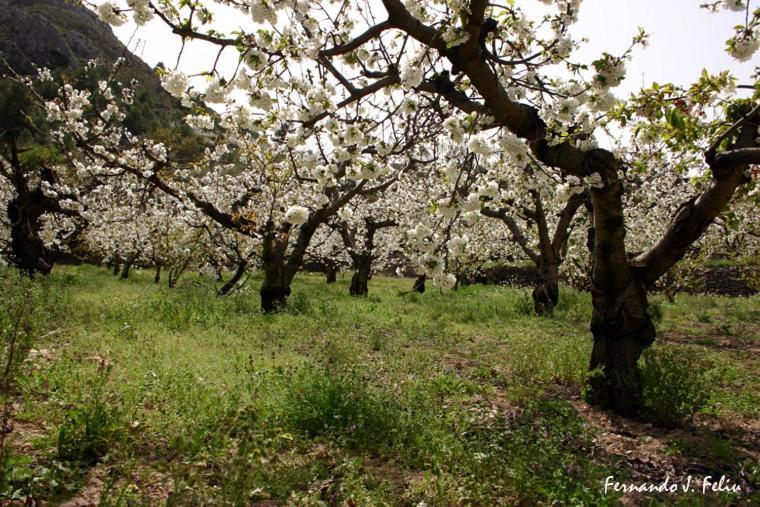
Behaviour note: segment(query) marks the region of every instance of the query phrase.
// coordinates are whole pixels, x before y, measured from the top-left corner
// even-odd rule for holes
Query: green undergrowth
[[[589,295],[564,288],[552,317],[539,318],[526,305],[526,290],[467,285],[456,291],[400,295],[411,287],[412,280],[374,277],[367,298],[349,298],[347,274],[330,286],[319,275],[299,274],[287,310],[270,316],[259,313],[256,274],[245,289],[218,299],[209,280],[187,274],[176,289],[152,284],[152,272],[136,270],[128,280],[120,280],[101,268],[83,266],[58,268],[45,283],[45,332],[40,332],[17,391],[15,453],[7,459],[2,495],[53,502],[83,494],[96,475],[104,505],[243,505],[260,501],[304,505],[409,505],[614,504],[619,497],[602,492],[605,476],[626,477],[630,471],[625,461],[595,451],[595,429],[578,411],[578,399],[586,378],[592,340],[587,328],[591,313]],[[676,331],[694,328],[697,341],[707,336],[700,314],[731,328],[733,344],[757,344],[757,300],[679,296],[674,304],[653,297],[662,317],[658,325],[663,341],[644,357],[642,373],[646,386],[666,386],[647,394],[651,418],[659,424],[678,426],[701,414],[720,420],[757,417],[757,362],[740,348],[727,349],[693,341],[673,342]],[[683,397],[677,413],[655,400]],[[698,372],[690,383],[672,384],[689,372]]]

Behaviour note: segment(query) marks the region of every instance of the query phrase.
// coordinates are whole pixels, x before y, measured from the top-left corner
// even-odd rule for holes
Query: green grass
[[[152,284],[152,273],[136,270],[129,280],[120,280],[103,269],[82,266],[58,268],[45,284],[51,296],[47,336],[35,346],[49,351],[48,358],[36,358],[22,382],[17,419],[45,429],[25,439],[34,452],[14,465],[16,488],[52,503],[84,488],[94,470],[102,470],[102,501],[113,504],[205,505],[213,501],[235,505],[269,499],[279,503],[380,505],[525,504],[612,504],[617,498],[603,494],[601,486],[606,475],[627,476],[627,464],[592,452],[595,429],[572,406],[583,386],[591,347],[588,325],[591,313],[589,295],[563,288],[554,316],[540,319],[526,311],[526,291],[501,287],[467,286],[446,294],[431,288],[424,294],[397,295],[411,286],[411,280],[373,277],[368,298],[348,297],[348,275],[328,286],[321,275],[298,274],[287,311],[270,316],[259,313],[256,275],[246,290],[218,299],[206,280],[188,274],[174,290]],[[756,357],[740,348],[723,350],[704,340],[714,337],[716,323],[730,328],[732,343],[758,345],[758,300],[679,296],[675,305],[653,297],[663,317],[659,327],[664,338],[688,334],[698,340],[668,345],[698,350],[708,357],[715,389],[702,411],[717,420],[757,418],[759,384]]]

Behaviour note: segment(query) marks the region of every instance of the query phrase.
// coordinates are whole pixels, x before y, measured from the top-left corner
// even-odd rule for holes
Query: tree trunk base
[[[368,289],[369,269],[363,266],[354,271],[349,289],[349,294],[352,296],[368,296]]]
[[[412,290],[421,294],[425,292],[425,288],[426,276],[424,273],[423,275],[419,275],[415,280]]]
[[[260,289],[261,307],[263,313],[271,313],[283,310],[286,306],[287,297],[291,294],[291,289],[288,287],[263,287]]]
[[[558,286],[556,283],[546,282],[542,282],[535,286],[532,295],[535,313],[540,316],[550,315],[558,302]]]
[[[23,196],[19,196],[10,201],[7,207],[7,215],[11,223],[11,259],[14,266],[31,277],[37,274],[47,275],[52,271],[54,258],[51,251],[46,247],[40,236],[40,218],[44,212],[43,204],[44,198],[39,190]]]
[[[368,296],[368,285],[366,279],[358,279],[355,274],[352,278],[351,284],[349,288],[349,294],[352,296]]]
[[[608,299],[595,296],[591,330],[594,338],[594,342],[590,365],[591,372],[585,393],[585,397],[588,402],[627,417],[633,417],[639,414],[642,402],[642,388],[638,361],[643,351],[653,343],[656,335],[655,328],[647,312],[646,295],[643,289],[631,284],[628,289],[616,297]]]

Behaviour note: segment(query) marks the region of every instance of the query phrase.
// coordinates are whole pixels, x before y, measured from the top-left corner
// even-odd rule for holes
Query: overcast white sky
[[[619,55],[628,46],[639,25],[652,35],[649,48],[636,50],[633,61],[629,63],[626,81],[614,92],[620,96],[655,81],[689,84],[697,78],[703,68],[713,72],[730,69],[742,84],[750,84],[749,77],[760,61],[740,63],[731,58],[724,50],[725,42],[731,35],[733,26],[743,21],[743,14],[722,10],[717,15],[698,8],[704,0],[583,0],[580,19],[571,32],[577,40],[584,36],[590,40],[573,60],[590,63],[604,51]],[[147,25],[138,29],[130,47],[152,67],[160,61],[173,68],[179,49],[179,38],[171,34],[159,20],[155,19]],[[179,68],[189,74],[208,69],[216,54],[216,49],[208,44],[194,42],[187,46]],[[251,27],[251,20],[237,10],[218,18],[224,28]],[[528,12],[542,13],[543,7],[537,0],[518,0],[518,4]],[[126,44],[134,32],[134,25],[129,24],[115,29],[117,36]],[[236,58],[234,49],[227,49],[227,65],[234,65]]]

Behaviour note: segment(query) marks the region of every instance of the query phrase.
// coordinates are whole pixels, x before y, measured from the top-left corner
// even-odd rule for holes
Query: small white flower
[[[97,7],[98,15],[107,23],[115,27],[121,26],[125,23],[126,19],[125,15],[111,2],[107,1]]]
[[[423,79],[424,72],[421,65],[414,65],[408,64],[401,69],[400,76],[401,84],[403,89],[408,90],[412,89],[420,85]]]
[[[603,188],[604,184],[601,176],[598,172],[594,172],[584,178],[584,182],[589,186],[595,188]]]
[[[458,143],[462,142],[465,132],[463,124],[460,117],[453,115],[444,120],[443,125],[444,129],[447,131],[453,142]]]
[[[182,96],[186,90],[188,85],[188,78],[184,73],[177,71],[166,71],[161,77],[161,84],[170,94],[176,97]]]
[[[443,198],[437,201],[437,212],[445,218],[454,218],[457,213],[457,208],[450,205],[450,199],[446,198]]]
[[[204,97],[205,101],[212,103],[220,103],[224,102],[225,98],[225,89],[218,80],[213,80],[209,85],[204,93]]]
[[[724,9],[731,10],[731,11],[740,12],[744,11],[745,7],[742,0],[723,0],[723,5]]]
[[[489,181],[486,185],[479,187],[478,191],[479,195],[483,197],[494,198],[499,194],[499,184],[495,181]]]
[[[471,192],[467,197],[462,205],[463,209],[468,212],[480,211],[481,207],[480,197],[479,193],[475,192]]]
[[[481,155],[487,155],[490,151],[489,143],[485,137],[481,135],[475,135],[470,138],[468,145],[468,149],[473,153]]]
[[[352,210],[350,208],[346,207],[342,207],[342,208],[338,210],[337,214],[340,219],[346,221],[350,220],[353,216],[354,214]]]
[[[308,218],[308,209],[304,207],[300,206],[291,206],[287,211],[285,215],[285,220],[289,223],[295,225],[299,225],[305,223]]]
[[[467,236],[457,237],[452,238],[449,242],[449,252],[452,257],[458,257],[462,255],[467,244],[469,238]]]
[[[733,38],[729,40],[729,45],[728,52],[737,60],[742,62],[749,61],[757,50],[760,48],[760,40],[755,33],[741,29],[740,29]]]
[[[443,39],[446,43],[447,47],[451,48],[462,44],[469,40],[470,34],[464,30],[450,26],[443,31],[442,36]]]
[[[277,15],[266,0],[254,0],[251,3],[250,12],[252,19],[255,23],[263,23],[268,22],[274,24],[277,20]]]

